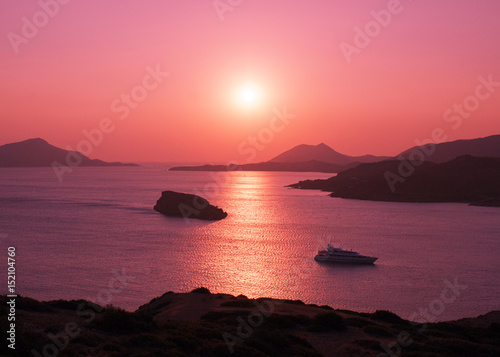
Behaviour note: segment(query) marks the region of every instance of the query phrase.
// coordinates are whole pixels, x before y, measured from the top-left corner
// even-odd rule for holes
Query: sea
[[[168,291],[187,292],[199,287],[206,287],[213,293],[300,300],[304,302],[363,312],[386,310],[416,321],[443,321],[477,316],[500,308],[500,207],[475,207],[457,203],[393,203],[332,198],[324,191],[290,189],[285,186],[301,180],[327,178],[333,174],[274,172],[194,172],[168,171],[169,164],[151,164],[134,167],[76,167],[59,181],[52,168],[0,168],[0,246],[6,277],[8,248],[15,249],[16,286],[15,293],[40,300],[71,299],[87,299],[103,305],[111,304],[131,311]],[[228,212],[228,217],[220,222],[166,217],[152,209],[164,189],[200,195]],[[374,265],[340,265],[315,262],[314,257],[318,249],[329,244],[379,258]],[[6,282],[2,293],[8,294]]]

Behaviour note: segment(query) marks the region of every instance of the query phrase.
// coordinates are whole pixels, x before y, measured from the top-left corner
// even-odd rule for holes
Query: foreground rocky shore
[[[242,295],[212,294],[205,288],[199,288],[190,293],[178,293],[168,292],[144,305],[134,312],[128,312],[112,306],[103,307],[84,300],[72,301],[61,300],[42,302],[20,296],[17,300],[17,323],[16,352],[22,356],[247,356],[480,356],[500,356],[500,311],[491,312],[480,317],[449,322],[429,323],[416,323],[407,321],[388,311],[365,313],[333,309],[327,306],[307,305],[300,301],[268,299],[249,299]],[[7,296],[2,296],[2,321],[7,321]],[[7,346],[3,343],[1,353],[9,353]]]

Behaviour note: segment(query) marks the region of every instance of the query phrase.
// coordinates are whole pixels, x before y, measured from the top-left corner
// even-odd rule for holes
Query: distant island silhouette
[[[438,164],[431,162],[412,162],[404,160],[390,160],[376,163],[362,164],[354,168],[340,172],[337,176],[322,180],[305,180],[288,186],[300,189],[316,189],[331,192],[330,196],[335,197],[366,200],[406,202],[457,202],[470,203],[475,205],[500,206],[500,158],[476,157],[464,155],[447,162]]]
[[[412,160],[443,163],[464,155],[468,155],[480,157],[500,157],[500,135],[494,135],[483,138],[472,139],[438,143],[428,143],[408,149],[393,157],[368,155],[360,156],[350,156],[339,153],[324,143],[317,145],[311,145],[301,144],[265,162],[251,163],[236,165],[220,165],[208,164],[196,166],[178,166],[170,168],[171,171],[271,171],[306,172],[338,173],[365,163],[372,163],[390,160]]]
[[[336,173],[351,167],[357,166],[360,163],[354,163],[343,165],[322,162],[320,161],[311,160],[306,162],[287,162],[283,163],[279,162],[266,162],[235,165],[216,165],[208,164],[200,166],[179,166],[170,168],[169,171],[270,171],[293,172],[311,172]]]
[[[233,171],[237,170],[244,171],[277,171],[300,172],[311,172],[336,173],[363,163],[381,161],[390,157],[368,155],[356,157],[338,153],[327,145],[323,143],[318,145],[311,145],[301,144],[281,154],[266,162],[242,164],[240,165],[215,165],[209,164],[198,166],[179,166],[170,168],[171,171]]]
[[[91,159],[79,152],[66,150],[53,146],[46,141],[40,138],[34,138],[19,142],[7,144],[0,146],[0,167],[50,167],[55,163],[59,165],[68,165],[68,160],[72,160],[79,163],[72,166],[138,166],[132,163],[108,162],[96,159]]]
[[[301,144],[273,158],[268,162],[279,163],[294,163],[314,161],[324,162],[326,163],[338,165],[348,165],[358,163],[368,163],[381,161],[390,158],[386,156],[363,155],[365,156],[350,156],[339,153],[324,143],[317,145],[313,145]]]

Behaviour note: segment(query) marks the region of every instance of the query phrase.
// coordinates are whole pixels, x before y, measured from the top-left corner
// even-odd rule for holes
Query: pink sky
[[[73,0],[54,9],[55,0],[34,1],[1,1],[0,6],[0,87],[1,120],[0,145],[39,136],[59,147],[75,147],[86,138],[81,132],[96,130],[104,117],[112,120],[114,131],[103,134],[102,142],[93,146],[89,157],[115,161],[160,161],[225,162],[232,160],[244,163],[247,158],[238,149],[250,137],[269,130],[274,109],[286,109],[296,116],[261,147],[254,161],[266,160],[296,145],[325,143],[341,153],[352,155],[394,155],[414,145],[416,139],[428,139],[435,128],[443,128],[449,140],[500,134],[500,86],[479,89],[481,99],[469,98],[469,109],[461,122],[442,120],[446,112],[476,93],[480,76],[500,83],[500,2],[495,0],[420,0],[364,1],[279,1],[245,0],[220,17],[211,1],[167,1],[163,0],[119,1]],[[355,27],[363,29],[373,18],[372,11],[387,13],[388,6],[394,10],[390,20],[348,62],[341,48],[341,43],[354,45]],[[150,88],[142,101],[126,115],[111,109],[113,103],[142,83],[150,68],[158,67],[169,75],[156,84],[152,78],[147,79]],[[237,89],[250,80],[263,90],[262,99],[256,107],[248,108],[235,104],[234,96]],[[42,28],[14,46],[11,39],[23,36],[23,17],[32,22],[34,16]],[[52,4],[53,17],[41,15],[41,3]]]

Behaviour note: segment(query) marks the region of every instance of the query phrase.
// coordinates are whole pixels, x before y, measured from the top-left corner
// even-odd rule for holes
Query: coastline
[[[438,164],[430,162],[414,162],[398,160],[393,160],[361,165],[341,172],[335,176],[327,179],[304,180],[285,186],[291,188],[317,190],[329,192],[329,196],[340,198],[388,202],[439,203],[464,203],[476,206],[500,207],[500,192],[497,183],[500,179],[500,158],[475,157],[466,154],[448,162]]]

